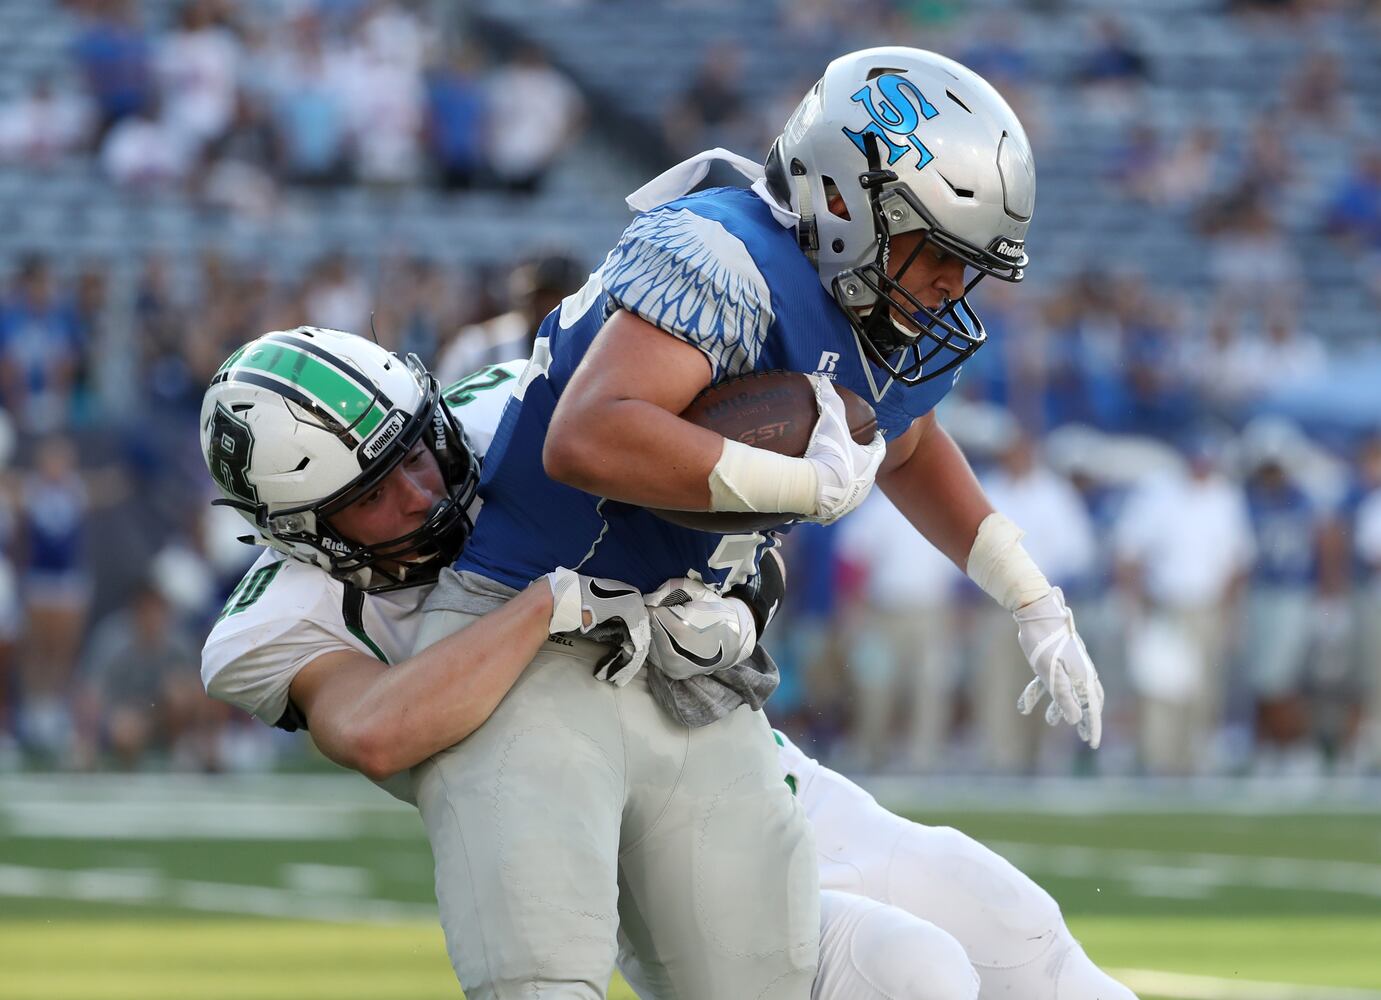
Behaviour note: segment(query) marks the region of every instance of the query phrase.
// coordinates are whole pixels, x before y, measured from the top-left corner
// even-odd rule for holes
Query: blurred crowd
[[[439,6],[386,2],[279,4],[259,8],[217,0],[189,0],[178,7],[174,22],[155,31],[132,0],[67,0],[76,25],[69,75],[34,79],[28,92],[0,107],[0,159],[41,166],[74,153],[94,157],[114,185],[139,191],[184,190],[200,201],[260,215],[273,211],[281,185],[332,185],[350,182],[386,186],[426,183],[454,190],[486,186],[524,192],[537,191],[551,162],[579,135],[584,106],[577,88],[530,45],[496,57],[437,21]]]
[[[1202,429],[1173,444],[1150,437],[1113,435],[1072,423],[1037,441],[1009,414],[960,404],[946,408],[945,424],[967,447],[994,504],[1024,529],[1029,551],[1068,599],[1108,691],[1104,747],[1088,756],[1067,731],[1015,714],[1015,698],[1031,672],[1013,641],[1011,617],[912,532],[884,496],[875,496],[838,528],[793,530],[786,544],[794,585],[776,638],[794,683],[776,703],[778,723],[797,730],[847,768],[1064,774],[1085,770],[1162,775],[1353,773],[1381,768],[1381,635],[1376,628],[1381,582],[1381,435],[1360,442],[1350,464],[1318,447],[1289,422],[1259,418],[1235,436]]]
[[[1381,307],[1381,153],[1376,119],[1329,57],[1309,45],[1307,25],[1353,5],[1320,1],[1229,4],[1244,31],[1300,32],[1298,52],[1246,128],[1230,132],[1206,112],[1193,128],[1168,129],[1141,111],[1155,60],[1113,15],[1094,17],[1064,79],[1037,79],[1021,35],[998,15],[959,15],[947,4],[810,2],[782,5],[779,30],[795,45],[824,45],[864,22],[887,37],[951,51],[1010,95],[1040,150],[1063,103],[1104,127],[1080,178],[1090,201],[1132,205],[1169,230],[1173,255],[1200,280],[1183,288],[1143,254],[1094,254],[1043,277],[1041,217],[1032,232],[1032,278],[1018,287],[985,280],[973,296],[992,338],[961,376],[941,418],[970,454],[996,504],[1027,530],[1030,551],[1067,594],[1109,692],[1105,748],[1090,756],[1070,736],[1014,711],[1027,674],[1009,619],[909,530],[881,496],[838,527],[794,529],[787,537],[790,604],[766,640],[784,668],[773,719],[843,768],[983,772],[1199,774],[1381,772],[1381,413],[1367,376],[1379,373],[1368,343],[1338,338],[1309,284],[1301,241],[1314,240]],[[236,346],[264,331],[307,323],[362,332],[428,360],[445,382],[489,362],[523,355],[539,318],[582,281],[603,247],[566,247],[523,259],[498,244],[472,269],[380,247],[325,252],[298,271],[219,252],[117,261],[23,252],[0,265],[0,766],[250,768],[305,761],[304,744],[205,699],[197,676],[199,640],[254,554],[219,515],[197,448],[195,417],[207,379]],[[166,191],[250,214],[267,212],[293,186],[494,187],[542,199],[547,171],[580,132],[593,97],[536,45],[494,45],[440,5],[352,0],[262,6],[191,0],[155,27],[140,4],[69,0],[71,74],[41,78],[0,108],[0,160],[23,170],[83,158],[117,187]],[[762,39],[714,41],[650,126],[663,162],[714,144],[760,152],[811,81],[808,74],[766,92],[750,83]]]

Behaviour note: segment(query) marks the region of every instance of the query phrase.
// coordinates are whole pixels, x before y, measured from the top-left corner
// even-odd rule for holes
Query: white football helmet
[[[338,331],[303,327],[267,333],[237,350],[219,369],[204,397],[200,418],[202,454],[224,500],[214,501],[234,508],[253,526],[258,540],[368,592],[429,582],[457,556],[471,529],[470,509],[478,486],[478,465],[433,378],[413,354],[405,360],[362,337]],[[366,547],[333,531],[328,519],[381,483],[420,439],[435,453],[449,493],[416,531],[381,544]]]
[[[1028,262],[1024,239],[1034,206],[1035,176],[1031,148],[1018,118],[999,94],[981,77],[954,61],[928,51],[904,47],[883,47],[858,51],[835,59],[797,108],[771,149],[766,166],[770,192],[802,217],[796,231],[801,248],[816,266],[822,283],[844,309],[869,359],[901,382],[914,385],[952,370],[981,346],[987,335],[965,296],[984,275],[1020,282]],[[889,238],[916,230],[927,234],[902,267],[899,278],[931,240],[978,272],[961,296],[932,311],[888,275]]]

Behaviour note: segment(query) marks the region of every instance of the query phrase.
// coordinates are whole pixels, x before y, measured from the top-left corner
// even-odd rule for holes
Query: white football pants
[[[807,1000],[818,963],[819,892],[813,842],[803,809],[782,780],[764,714],[742,707],[712,725],[692,730],[676,723],[653,701],[643,674],[621,689],[591,676],[604,646],[565,639],[548,641],[486,723],[471,736],[413,769],[416,796],[436,862],[436,891],[449,955],[468,1000],[596,1000],[603,997],[614,966],[620,924],[640,961],[666,989],[644,995],[644,1000]],[[475,616],[453,611],[427,611],[417,642],[419,649],[471,622]]]
[[[814,829],[819,860],[821,888],[864,896],[904,911],[959,943],[980,980],[979,1000],[1136,1000],[1135,995],[1095,966],[1071,934],[1055,901],[1045,890],[997,854],[957,830],[914,823],[886,811],[862,788],[810,759],[782,736],[779,757],[783,769],[793,781]],[[934,943],[916,952],[934,963],[945,949]],[[832,944],[827,933],[822,940],[822,963],[828,959]],[[828,1000],[831,994],[817,993],[820,1000]],[[902,996],[930,997],[924,992]]]

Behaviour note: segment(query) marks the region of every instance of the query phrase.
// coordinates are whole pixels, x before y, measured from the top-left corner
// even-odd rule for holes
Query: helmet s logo
[[[213,477],[225,493],[244,502],[257,505],[259,501],[257,490],[249,480],[248,473],[253,445],[253,435],[248,424],[231,413],[224,405],[218,404],[212,416],[208,447],[208,465]]]
[[[934,157],[914,133],[924,120],[928,121],[938,115],[938,111],[912,82],[897,74],[883,74],[851,95],[851,101],[862,105],[872,120],[860,130],[842,129],[843,133],[866,155],[865,134],[875,134],[888,149],[887,165],[895,165],[906,153],[915,152],[919,157],[914,169],[923,169]]]

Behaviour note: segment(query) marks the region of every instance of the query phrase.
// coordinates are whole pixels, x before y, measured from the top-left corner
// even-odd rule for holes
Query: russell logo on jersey
[[[841,356],[838,352],[822,351],[814,373],[833,381],[837,379],[836,367]]]

